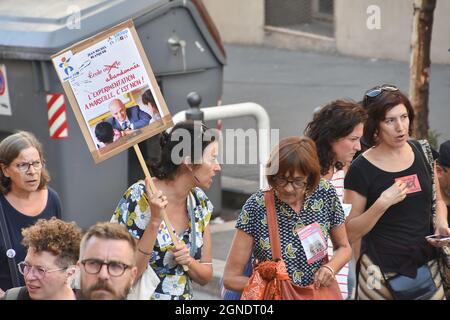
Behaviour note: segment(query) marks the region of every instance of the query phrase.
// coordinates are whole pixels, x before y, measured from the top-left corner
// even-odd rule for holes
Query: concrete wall
[[[413,0],[335,0],[335,32],[337,48],[340,53],[358,56],[391,59],[405,61],[410,61],[410,43],[412,27]],[[450,1],[438,1],[434,14],[431,57],[433,63],[450,63],[450,29]],[[380,7],[381,29],[369,30],[366,22],[370,15],[366,12],[369,5],[376,5]]]
[[[254,44],[261,44],[264,39],[264,0],[203,0],[204,3],[218,28],[224,42]]]

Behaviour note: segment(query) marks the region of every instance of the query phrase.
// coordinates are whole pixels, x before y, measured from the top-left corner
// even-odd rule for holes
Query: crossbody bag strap
[[[412,145],[420,155],[421,160],[424,167],[426,169],[427,175],[430,178],[432,186],[432,198],[430,220],[430,224],[431,232],[433,232],[433,218],[435,215],[436,205],[435,200],[436,202],[436,188],[434,178],[434,170],[432,162],[432,159],[429,159],[428,154],[425,148],[419,141],[415,140],[411,140]]]
[[[422,163],[426,169],[428,175],[430,176],[432,175],[433,167],[431,162],[430,164],[430,159],[428,159],[427,153],[426,151],[420,142],[416,140],[410,140],[411,143],[414,149],[421,155],[420,157],[422,161]]]
[[[5,252],[6,254],[9,249],[12,249],[12,246],[8,229],[6,221],[6,219],[2,206],[1,201],[0,203],[0,231],[1,231],[4,244],[5,248]],[[14,256],[12,257],[7,256],[8,263],[9,267],[11,280],[14,288],[20,286],[19,279],[19,275],[17,267]]]
[[[264,192],[265,203],[267,216],[267,221],[269,232],[269,236],[273,260],[281,260],[281,251],[278,226],[276,215],[274,193],[273,189],[270,190]]]

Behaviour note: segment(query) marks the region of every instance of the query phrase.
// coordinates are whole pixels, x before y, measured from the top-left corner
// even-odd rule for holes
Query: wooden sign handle
[[[142,154],[138,144],[134,144],[133,147],[136,153],[137,157],[146,177],[150,182],[150,188],[152,193],[156,193],[157,191],[156,187],[153,182],[152,178],[149,171]],[[163,219],[169,231],[170,237],[175,246],[179,243],[178,238],[167,215],[164,208],[161,211]],[[184,265],[182,266],[184,271],[188,271],[189,270],[188,266]]]

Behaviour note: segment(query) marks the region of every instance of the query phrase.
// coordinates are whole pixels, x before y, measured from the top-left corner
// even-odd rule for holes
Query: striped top
[[[333,175],[329,181],[336,189],[336,193],[341,203],[343,203],[344,191],[344,182],[345,174],[344,170],[338,170],[334,167]],[[347,299],[348,295],[348,281],[349,267],[348,262],[342,269],[337,272],[336,278],[338,282],[343,299]],[[333,245],[329,237],[328,242],[328,254],[330,258],[334,255]]]
[[[336,170],[336,168],[332,169],[334,170],[332,178],[330,179],[330,183],[335,187],[337,195],[342,203],[343,202],[344,194],[344,182],[345,174],[344,170]]]

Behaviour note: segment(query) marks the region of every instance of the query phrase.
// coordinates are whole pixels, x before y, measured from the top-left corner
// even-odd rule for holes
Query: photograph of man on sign
[[[119,141],[121,137],[136,135],[137,130],[145,127],[157,121],[161,124],[161,117],[148,85],[142,88],[131,92],[108,101],[98,108],[102,111],[102,114],[89,120],[90,131],[95,137],[96,148],[100,149],[108,145],[114,144],[108,148],[114,147],[121,142],[113,143]],[[148,104],[139,101],[148,101],[150,95],[153,105],[149,102]]]

